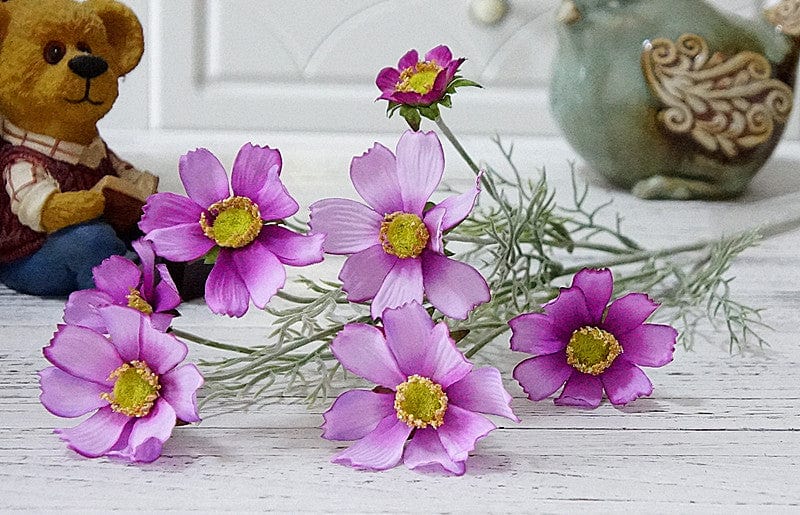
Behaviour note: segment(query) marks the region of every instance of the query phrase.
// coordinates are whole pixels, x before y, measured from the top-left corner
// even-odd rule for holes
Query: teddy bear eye
[[[64,43],[57,41],[51,41],[44,46],[43,56],[46,62],[52,65],[56,64],[62,60],[66,54],[66,47]]]
[[[78,42],[76,46],[76,47],[78,51],[90,54],[92,53],[91,47],[86,43],[84,42]]]

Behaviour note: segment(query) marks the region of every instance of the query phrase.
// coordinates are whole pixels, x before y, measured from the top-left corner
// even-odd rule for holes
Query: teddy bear
[[[118,80],[136,67],[144,51],[143,32],[139,21],[131,9],[116,0],[4,0],[0,5],[0,162],[4,187],[0,192],[0,281],[20,292],[44,296],[61,296],[80,289],[94,288],[91,269],[112,255],[123,255],[139,214],[124,224],[110,222],[131,208],[111,193],[128,190],[122,197],[145,197],[157,190],[158,177],[137,169],[111,152],[97,131],[97,123],[110,110],[118,95]]]

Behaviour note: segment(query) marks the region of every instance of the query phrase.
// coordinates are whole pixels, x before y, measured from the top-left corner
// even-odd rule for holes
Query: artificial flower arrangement
[[[94,413],[76,427],[56,431],[70,448],[87,457],[109,456],[136,462],[153,462],[176,426],[199,421],[197,393],[204,380],[195,364],[181,364],[188,352],[185,340],[235,353],[235,357],[206,363],[205,403],[234,398],[249,406],[272,393],[301,392],[311,401],[327,397],[332,384],[348,385],[343,369],[372,386],[342,392],[325,413],[322,438],[356,442],[331,461],[360,469],[385,470],[402,462],[411,469],[461,475],[477,442],[497,427],[482,413],[518,421],[503,383],[504,372],[492,366],[475,367],[470,360],[491,344],[507,347],[528,355],[511,374],[533,402],[545,399],[564,386],[555,404],[596,409],[605,393],[612,405],[624,405],[654,390],[641,367],[661,367],[671,361],[681,325],[683,344],[690,347],[698,319],[724,320],[733,345],[755,338],[759,312],[730,299],[725,274],[731,259],[758,239],[754,233],[667,249],[646,251],[614,226],[603,226],[587,203],[587,191],[575,185],[574,207],[557,207],[543,173],[528,178],[514,168],[510,150],[498,140],[512,173],[478,167],[440,116],[459,87],[478,85],[458,75],[463,59],[454,59],[449,49],[440,45],[421,58],[414,50],[401,57],[397,67],[382,69],[376,81],[391,115],[398,111],[413,129],[401,135],[394,151],[378,143],[351,162],[350,179],[364,203],[343,199],[323,199],[311,205],[309,227],[290,219],[300,208],[281,182],[282,162],[279,150],[247,144],[238,153],[230,175],[212,153],[202,148],[182,156],[178,169],[188,196],[160,192],[149,197],[139,226],[146,236],[135,244],[139,265],[121,257],[110,258],[93,271],[96,288],[71,294],[63,320],[44,355],[54,365],[41,372],[41,402],[52,414],[72,418]],[[205,286],[205,300],[212,312],[240,318],[253,305],[274,315],[274,345],[250,348],[213,341],[169,327],[180,299],[167,270],[156,257],[182,262],[201,259],[213,266]],[[438,133],[419,131],[422,118],[432,120],[476,174],[475,187],[436,203],[432,201],[446,167]],[[336,281],[297,279],[307,296],[285,293],[286,266],[301,267],[322,261],[325,253],[348,256]],[[659,324],[651,320],[659,304],[636,287],[651,291],[665,307]],[[561,256],[589,264],[568,267]],[[610,267],[620,268],[615,282]],[[558,288],[570,276],[571,286]]]

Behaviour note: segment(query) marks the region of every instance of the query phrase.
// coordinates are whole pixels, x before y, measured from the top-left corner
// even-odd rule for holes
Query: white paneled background
[[[393,64],[410,47],[423,51],[440,43],[448,44],[457,56],[468,57],[463,74],[484,84],[485,90],[461,90],[446,120],[460,131],[478,134],[556,135],[558,131],[548,111],[547,84],[556,43],[554,13],[560,0],[510,0],[511,10],[502,22],[494,26],[481,25],[470,17],[470,0],[127,0],[145,25],[147,47],[144,62],[125,79],[118,104],[103,123],[103,128],[184,131],[238,130],[320,132],[394,132],[403,126],[400,120],[385,120],[385,102],[372,102],[379,93],[373,81],[380,68]],[[717,6],[746,15],[755,15],[760,0],[713,0]],[[796,138],[799,132],[792,126],[788,137]]]

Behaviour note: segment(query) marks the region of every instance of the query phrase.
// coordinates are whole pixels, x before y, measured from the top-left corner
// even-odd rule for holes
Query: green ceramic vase
[[[551,88],[552,111],[567,140],[588,163],[611,182],[644,198],[693,199],[727,199],[740,194],[771,154],[783,132],[791,110],[800,38],[800,0],[783,0],[765,9],[757,19],[748,20],[722,13],[700,0],[564,0],[558,14],[559,48],[555,59]]]

